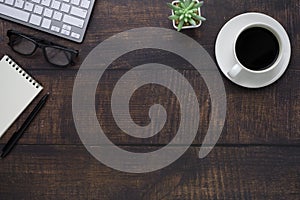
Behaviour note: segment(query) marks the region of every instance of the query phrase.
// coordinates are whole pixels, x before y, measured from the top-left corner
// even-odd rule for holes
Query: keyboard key
[[[61,21],[62,15],[63,14],[57,11],[54,11],[53,18],[54,19],[60,21]]]
[[[77,7],[72,6],[70,14],[83,18],[85,18],[87,14],[87,10],[82,9]]]
[[[83,27],[84,22],[85,21],[78,18],[68,15],[65,14],[63,18],[63,22],[64,22],[71,25],[81,28]]]
[[[41,4],[47,7],[49,7],[51,2],[51,0],[41,0]]]
[[[14,0],[5,0],[5,3],[9,5],[13,5],[14,4]]]
[[[72,31],[71,36],[77,39],[81,38],[80,37],[80,34],[73,32]]]
[[[68,30],[63,29],[62,28],[61,33],[68,36],[69,34],[70,36],[70,31]]]
[[[46,18],[44,18],[42,22],[42,25],[40,25],[44,28],[49,29],[51,24],[51,20]]]
[[[49,9],[50,8],[45,8],[44,12],[44,16],[51,18],[53,13],[53,10]]]
[[[78,6],[80,2],[80,0],[71,0],[71,3]]]
[[[61,2],[54,0],[53,0],[51,5],[51,9],[52,8],[59,10]]]
[[[68,13],[69,13],[70,9],[70,5],[65,3],[63,3],[60,10],[63,12]]]
[[[29,23],[39,26],[41,22],[42,17],[38,16],[39,15],[32,14],[30,18],[30,19]]]
[[[40,2],[40,0],[30,0],[33,2],[39,4]]]
[[[14,8],[3,4],[0,4],[0,12],[5,15],[13,18],[16,19],[26,22],[29,20],[30,13]]]
[[[24,9],[28,11],[32,11],[33,9],[34,4],[30,3],[31,2],[26,2],[25,5]]]
[[[38,5],[35,5],[34,9],[34,13],[41,15],[43,11],[43,7]]]
[[[16,0],[15,3],[15,7],[19,8],[23,8],[24,2],[24,0]]]
[[[88,9],[90,5],[90,1],[88,0],[82,0],[82,1],[80,6],[86,9]]]
[[[71,30],[72,27],[69,25],[63,24],[62,28],[66,30],[72,31]]]
[[[60,28],[56,26],[52,26],[51,29],[52,31],[59,32],[60,30]]]

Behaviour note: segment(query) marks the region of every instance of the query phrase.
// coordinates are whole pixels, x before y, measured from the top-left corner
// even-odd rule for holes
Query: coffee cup
[[[275,29],[268,25],[263,23],[253,23],[249,24],[240,30],[236,36],[233,45],[233,52],[235,60],[235,63],[228,72],[228,74],[232,79],[241,78],[240,76],[255,75],[263,74],[268,73],[272,73],[276,74],[280,69],[278,64],[282,58],[283,53],[282,50],[282,44],[283,38]]]

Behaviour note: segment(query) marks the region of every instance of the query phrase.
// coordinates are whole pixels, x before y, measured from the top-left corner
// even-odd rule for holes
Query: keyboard
[[[0,0],[0,17],[8,20],[22,24],[26,26],[30,27],[67,39],[80,43],[82,42],[84,37],[94,4],[96,0]]]

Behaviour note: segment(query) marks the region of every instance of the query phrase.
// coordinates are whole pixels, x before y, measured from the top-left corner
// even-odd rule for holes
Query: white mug
[[[239,31],[235,38],[233,45],[233,50],[235,61],[235,63],[232,68],[228,71],[228,75],[233,79],[237,78],[240,74],[249,74],[249,73],[253,75],[258,74],[268,73],[270,72],[277,73],[278,69],[278,63],[281,61],[283,53],[282,50],[282,43],[283,39],[281,35],[274,29],[270,26],[266,24],[260,23],[253,23],[246,26]],[[264,28],[270,31],[277,39],[279,46],[279,52],[275,61],[272,65],[271,65],[265,69],[261,70],[252,70],[244,66],[239,60],[237,56],[236,49],[236,44],[237,40],[242,32],[248,29],[255,27],[259,27]],[[240,73],[243,72],[245,73]]]

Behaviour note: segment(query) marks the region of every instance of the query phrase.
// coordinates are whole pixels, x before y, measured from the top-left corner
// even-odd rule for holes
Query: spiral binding
[[[4,60],[9,63],[10,66],[11,64],[11,68],[12,67],[23,77],[37,89],[39,89],[40,86],[41,88],[41,85],[36,81],[24,70],[16,63],[8,56],[6,54]]]

